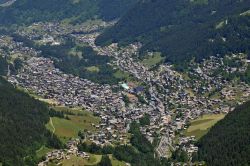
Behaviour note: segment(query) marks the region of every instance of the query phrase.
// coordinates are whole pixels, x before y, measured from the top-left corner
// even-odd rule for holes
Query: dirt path
[[[55,131],[55,129],[52,118],[50,116],[50,123],[52,127],[53,131],[52,130],[52,135],[54,135]]]

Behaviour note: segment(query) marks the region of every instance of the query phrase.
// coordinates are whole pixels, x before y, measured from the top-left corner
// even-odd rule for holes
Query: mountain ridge
[[[195,58],[199,60],[212,55],[230,53],[239,51],[235,49],[231,51],[230,48],[233,48],[232,42],[238,44],[232,40],[246,40],[241,42],[236,46],[239,48],[243,47],[243,52],[248,52],[249,48],[245,41],[249,41],[249,37],[238,35],[238,33],[248,33],[249,19],[248,15],[243,16],[239,14],[249,10],[250,1],[232,1],[228,0],[224,1],[217,1],[213,0],[205,1],[208,3],[195,3],[188,1],[179,0],[175,1],[148,0],[138,2],[125,16],[121,18],[115,26],[107,30],[97,38],[96,43],[99,45],[106,45],[116,41],[121,44],[125,44],[133,42],[139,42],[144,43],[140,54],[144,54],[148,51],[158,51],[163,53],[163,55],[167,57],[167,61],[175,62],[179,62]],[[218,29],[215,28],[216,24],[227,19],[227,25]],[[223,35],[232,36],[226,41],[222,41]],[[242,28],[238,32],[234,31],[235,28]],[[224,10],[220,10],[223,6]]]
[[[115,19],[119,17],[129,9],[137,1],[127,0],[128,1],[123,0],[119,0],[115,1],[111,0],[98,0],[94,1],[90,0],[80,0],[76,1],[68,0],[17,0],[13,5],[6,7],[0,7],[0,25],[6,25],[19,24],[17,25],[26,24],[30,24],[34,22],[45,21],[60,21],[64,19],[71,19],[73,23],[80,23],[85,21],[89,19],[94,19],[98,18],[106,20],[111,20]]]
[[[237,107],[233,112],[228,114],[225,118],[220,121],[214,126],[211,129],[198,143],[199,149],[198,154],[199,160],[205,160],[208,165],[218,166],[239,165],[250,165],[250,160],[248,155],[250,151],[249,141],[250,139],[250,134],[249,129],[250,125],[249,121],[250,113],[250,102],[247,102]]]

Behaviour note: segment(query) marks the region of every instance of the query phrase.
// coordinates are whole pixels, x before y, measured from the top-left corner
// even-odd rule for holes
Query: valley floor
[[[110,57],[111,61],[107,65],[116,71],[114,77],[123,79],[118,84],[100,84],[63,71],[55,67],[55,58],[49,57],[44,57],[40,51],[26,46],[22,43],[17,42],[8,36],[0,36],[0,48],[7,45],[11,46],[10,54],[2,52],[10,59],[16,58],[17,52],[20,59],[27,59],[17,73],[12,73],[7,76],[9,82],[42,98],[41,100],[47,102],[58,111],[64,112],[67,118],[63,119],[52,117],[46,127],[66,143],[72,138],[76,140],[80,131],[85,133],[85,141],[93,142],[99,145],[110,144],[114,145],[129,144],[129,124],[133,121],[139,121],[145,114],[149,114],[149,124],[141,126],[140,130],[151,143],[156,138],[161,140],[157,148],[158,155],[162,157],[169,157],[169,153],[179,149],[191,155],[199,150],[191,143],[206,133],[214,124],[225,116],[228,112],[233,111],[235,106],[249,100],[250,92],[250,86],[241,80],[237,76],[247,71],[249,67],[245,54],[239,54],[223,58],[211,57],[199,63],[190,62],[186,70],[181,72],[177,70],[173,64],[159,64],[163,59],[159,53],[150,53],[145,60],[139,60],[140,43],[134,43],[122,48],[116,44],[104,47],[96,46],[94,42],[99,32],[89,32],[89,28],[69,27],[65,33],[65,26],[58,23],[38,23],[19,31],[20,35],[35,40],[39,35],[44,41],[35,41],[48,46],[51,42],[45,43],[50,39],[53,43],[66,40],[63,36],[70,33],[75,43],[90,46],[97,55]],[[69,160],[58,160],[66,165],[72,162],[78,165],[85,164],[86,160],[71,156]],[[91,65],[87,70],[93,72],[101,72],[101,69]],[[100,156],[91,155],[90,159],[95,164],[100,160]],[[46,146],[36,153],[42,153],[47,151]],[[113,159],[113,164],[125,164]],[[82,31],[86,33],[72,34],[76,31]],[[233,80],[227,77],[234,75]],[[224,63],[229,61],[231,65]],[[35,29],[39,26],[40,31]],[[51,32],[47,34],[49,28]]]

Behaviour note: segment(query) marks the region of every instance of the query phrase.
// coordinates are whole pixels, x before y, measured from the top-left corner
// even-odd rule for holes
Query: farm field
[[[187,130],[186,130],[184,134],[187,136],[194,136],[198,139],[199,139],[207,133],[211,127],[217,123],[217,122],[225,117],[225,114],[215,114],[211,115],[205,115],[197,119],[192,121],[191,124]]]

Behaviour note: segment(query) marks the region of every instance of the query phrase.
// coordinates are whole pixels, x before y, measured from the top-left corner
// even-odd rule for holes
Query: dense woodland
[[[116,0],[111,3],[106,3],[112,0],[81,0],[77,1],[73,0],[17,0],[14,4],[8,7],[0,7],[0,25],[23,24],[29,24],[34,22],[43,21],[60,21],[64,19],[69,19],[71,23],[80,23],[87,20],[87,19],[91,19],[100,18],[108,21],[119,17],[132,6],[136,3],[136,0]]]
[[[198,144],[199,148],[198,155],[198,159],[201,161],[206,161],[207,165],[216,166],[230,166],[228,165],[246,166],[250,165],[250,156],[249,158],[250,150],[250,102],[248,102],[238,107],[232,112],[227,115],[224,119],[220,121],[213,127],[211,129],[208,134],[201,138]],[[193,159],[197,160],[197,156]]]
[[[48,108],[48,106],[32,98],[28,95],[16,89],[11,85],[1,78],[0,79],[0,136],[0,163],[3,163],[4,166],[10,166],[14,165],[18,166],[25,165],[35,165],[39,159],[37,159],[35,151],[43,145],[45,145],[49,147],[58,148],[62,147],[62,143],[45,128],[45,124],[49,121],[49,116],[57,116],[56,112]]]
[[[212,55],[225,55],[226,53],[249,52],[249,39],[249,30],[250,18],[249,14],[242,14],[250,9],[250,1],[244,0],[225,0],[221,1],[211,0],[184,1],[180,0],[173,1],[169,0],[142,0],[123,17],[118,22],[115,26],[109,29],[96,39],[96,43],[100,45],[108,44],[111,42],[118,42],[122,44],[139,41],[143,43],[143,47],[141,50],[141,55],[144,55],[145,51],[149,50],[162,52],[167,61],[177,62],[181,62],[184,60],[189,60],[194,57],[199,60]]]
[[[7,62],[1,55],[0,58],[0,75],[4,75],[7,74],[8,63]]]
[[[8,0],[0,0],[0,4],[2,4],[8,2]]]

